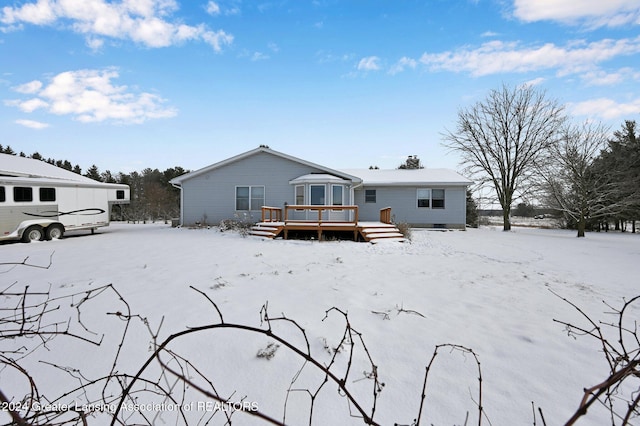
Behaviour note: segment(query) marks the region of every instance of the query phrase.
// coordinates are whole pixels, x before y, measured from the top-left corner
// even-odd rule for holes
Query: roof
[[[468,186],[474,182],[449,169],[437,168],[424,168],[422,169],[352,169],[344,170],[345,173],[352,174],[361,178],[364,186],[400,186],[435,185],[458,186]]]
[[[82,185],[120,187],[124,187],[127,185],[117,184],[111,184],[100,182],[56,166],[48,163],[44,161],[7,154],[0,154],[0,180],[12,180],[18,182],[33,183],[33,179],[38,179],[38,182],[50,185],[60,184],[67,185]]]
[[[182,182],[235,162],[260,153],[266,153],[317,169],[321,170],[328,174],[352,181],[355,183],[360,183],[361,179],[355,175],[351,175],[342,171],[336,170],[292,156],[276,151],[264,146],[261,146],[257,148],[216,163],[186,174],[176,177],[169,182],[176,185],[181,185]]]
[[[328,183],[326,182],[335,183],[349,183],[349,181],[333,175],[322,173],[313,173],[301,176],[289,181],[290,184],[294,184],[311,183],[317,182]]]
[[[83,182],[95,182],[94,180],[48,163],[44,161],[7,154],[0,154],[0,175],[19,177],[28,177],[49,178]]]

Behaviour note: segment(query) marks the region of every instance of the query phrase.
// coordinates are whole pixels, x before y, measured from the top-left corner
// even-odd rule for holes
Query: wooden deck
[[[262,221],[255,224],[250,231],[251,235],[272,239],[281,237],[287,240],[292,236],[304,235],[320,241],[327,239],[327,236],[341,237],[348,236],[355,241],[377,242],[382,241],[395,241],[404,242],[405,238],[395,225],[390,223],[390,208],[382,209],[380,222],[364,222],[358,220],[358,206],[322,206],[290,205],[285,207],[283,219],[281,209],[272,207],[263,207],[262,214]],[[290,219],[296,212],[298,216],[314,217],[302,219]],[[332,214],[336,216],[344,215],[344,220],[331,219]]]

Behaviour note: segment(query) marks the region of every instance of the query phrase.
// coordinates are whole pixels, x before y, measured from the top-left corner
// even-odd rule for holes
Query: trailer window
[[[13,188],[14,196],[14,201],[17,202],[32,202],[33,200],[33,191],[31,187],[15,187]]]
[[[0,202],[4,202],[6,201],[5,188],[3,185],[1,188],[0,186]]]
[[[116,193],[116,199],[121,200],[125,199],[125,191],[123,190],[117,190]]]
[[[41,188],[39,189],[40,197],[40,201],[46,201],[50,202],[52,201],[56,201],[56,195],[55,188]]]

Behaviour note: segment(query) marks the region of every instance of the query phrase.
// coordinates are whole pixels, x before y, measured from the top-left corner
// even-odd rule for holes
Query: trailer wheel
[[[37,225],[33,225],[28,228],[23,232],[22,237],[22,242],[28,243],[34,241],[39,241],[43,240],[44,236],[44,231],[42,227]]]
[[[46,238],[49,240],[56,240],[62,238],[62,237],[64,233],[64,228],[62,225],[58,224],[52,224],[46,228]]]

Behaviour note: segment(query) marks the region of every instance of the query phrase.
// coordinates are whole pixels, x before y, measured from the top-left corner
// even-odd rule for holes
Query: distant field
[[[537,219],[530,217],[513,216],[511,219],[512,226],[522,226],[540,228],[551,229],[561,228],[561,220],[556,218],[551,218]],[[503,224],[503,220],[501,216],[480,216],[480,225],[499,226]]]

